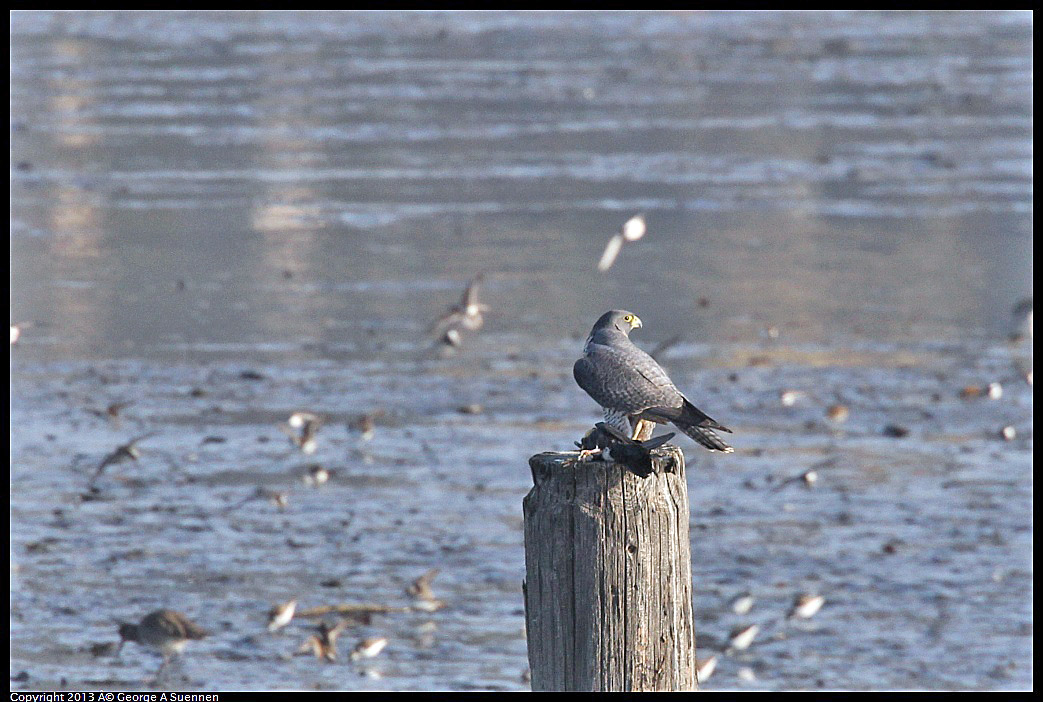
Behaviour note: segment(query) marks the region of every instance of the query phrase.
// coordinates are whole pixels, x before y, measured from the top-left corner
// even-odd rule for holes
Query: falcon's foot
[[[602,452],[602,448],[594,448],[592,449],[581,449],[577,458],[577,461],[582,462],[587,462],[595,460],[595,457],[600,456]]]
[[[635,441],[645,441],[649,439],[654,431],[655,427],[655,422],[648,421],[643,419],[638,419],[634,425],[633,432],[630,438]]]

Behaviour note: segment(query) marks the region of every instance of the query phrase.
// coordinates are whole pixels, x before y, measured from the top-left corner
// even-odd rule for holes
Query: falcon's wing
[[[674,407],[681,406],[683,399],[664,371],[646,354],[635,347],[621,348],[600,344],[590,344],[590,352],[574,364],[574,375],[577,383],[603,407],[635,415],[646,409],[659,406]]]

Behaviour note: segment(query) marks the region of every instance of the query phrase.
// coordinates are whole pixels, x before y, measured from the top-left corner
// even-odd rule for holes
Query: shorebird
[[[356,660],[364,658],[371,658],[377,656],[388,644],[388,637],[371,637],[362,640],[356,646],[352,652],[351,656],[352,660]]]
[[[114,427],[118,428],[120,424],[120,414],[123,409],[134,403],[128,402],[115,402],[108,405],[105,410],[90,409],[89,411],[96,416],[110,421]]]
[[[286,424],[281,424],[280,428],[290,439],[291,443],[306,455],[311,455],[316,451],[317,445],[316,434],[322,423],[322,418],[311,412],[300,411],[292,413]]]
[[[710,678],[716,667],[718,660],[718,655],[714,655],[709,658],[697,661],[696,666],[697,681],[700,685]]]
[[[291,599],[290,601],[273,606],[268,613],[268,618],[267,631],[273,632],[287,625],[293,618],[297,604],[297,599]]]
[[[729,638],[729,643],[732,648],[737,651],[741,651],[746,649],[751,645],[759,630],[759,626],[753,623],[752,625],[735,627],[731,632]]]
[[[797,618],[808,619],[814,616],[821,608],[825,604],[825,599],[823,595],[801,594],[795,598],[794,603],[789,613],[788,617],[792,619]]]
[[[256,500],[263,499],[278,507],[280,511],[285,509],[288,504],[288,493],[284,491],[277,491],[258,486],[253,493],[239,502],[228,507],[226,511],[232,511],[238,509],[248,503]]]
[[[336,640],[343,631],[349,624],[349,620],[341,619],[335,625],[331,626],[324,621],[320,622],[317,628],[317,633],[309,637],[297,650],[298,655],[311,652],[318,658],[322,658],[330,662],[335,661],[337,652]]]
[[[425,573],[414,580],[406,589],[406,593],[414,598],[413,608],[417,610],[432,612],[445,607],[445,602],[435,597],[430,584],[440,571],[438,568],[432,568]]]
[[[381,412],[367,413],[360,414],[350,420],[347,424],[347,428],[350,434],[356,437],[359,442],[366,442],[372,440],[375,434],[375,417],[383,414],[382,410]]]
[[[849,408],[843,404],[838,403],[830,406],[827,410],[826,416],[832,421],[838,423],[842,423],[846,421],[850,414]]]
[[[801,482],[808,488],[813,487],[817,482],[819,478],[817,471],[813,469],[809,469],[798,476],[793,476],[782,481],[774,488],[774,491],[779,491],[791,484]]]
[[[444,345],[459,347],[462,342],[461,330],[476,331],[480,330],[484,323],[483,314],[491,310],[489,306],[479,301],[479,287],[484,279],[484,273],[479,273],[468,284],[461,298],[460,302],[454,305],[430,327],[429,333]]]
[[[739,615],[745,615],[751,610],[755,602],[754,596],[747,592],[738,595],[731,601],[730,606],[733,612]]]
[[[99,464],[89,482],[89,487],[93,488],[96,481],[99,478],[106,467],[124,462],[130,460],[137,461],[140,456],[140,452],[135,444],[155,435],[159,432],[154,431],[134,438],[124,444],[119,446],[111,453],[104,458]]]
[[[189,641],[203,639],[209,633],[194,623],[181,613],[171,610],[160,609],[148,614],[137,624],[122,622],[119,626],[121,641],[116,651],[117,655],[126,641],[132,641],[144,646],[157,649],[163,654],[163,662],[156,676],[157,680],[173,656],[181,654]]]
[[[318,487],[326,483],[329,479],[332,472],[321,465],[321,464],[315,463],[305,467],[301,477],[305,484],[314,487]]]
[[[646,232],[647,228],[643,213],[634,216],[625,222],[620,232],[611,237],[597,265],[598,270],[603,272],[608,270],[614,263],[625,242],[634,242],[641,238]]]

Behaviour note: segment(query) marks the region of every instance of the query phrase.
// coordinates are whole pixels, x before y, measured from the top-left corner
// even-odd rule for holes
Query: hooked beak
[[[631,323],[632,329],[641,328],[642,324],[641,320],[635,314]]]

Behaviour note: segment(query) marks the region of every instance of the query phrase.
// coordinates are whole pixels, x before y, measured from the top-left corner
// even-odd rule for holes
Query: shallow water
[[[736,455],[711,456],[687,440],[699,657],[722,652],[732,625],[757,621],[763,630],[748,652],[724,654],[706,688],[1005,689],[1031,686],[1031,532],[1032,446],[1031,341],[1008,342],[1011,305],[1031,292],[1031,15],[1021,14],[517,14],[20,14],[12,20],[12,322],[31,321],[12,350],[11,673],[24,688],[139,687],[159,661],[131,645],[117,658],[91,655],[90,644],[116,639],[115,619],[136,619],[161,605],[183,611],[215,632],[190,648],[170,684],[191,689],[524,689],[521,499],[531,485],[527,456],[570,447],[598,415],[570,375],[591,322],[608,307],[628,307],[645,320],[634,340],[647,349],[680,335],[660,359],[698,406],[735,430]],[[296,595],[304,607],[350,602],[408,606],[405,586],[432,566],[442,568],[433,589],[449,606],[432,614],[393,611],[342,635],[337,663],[291,656],[316,621],[297,620],[275,636],[263,631],[267,607]],[[487,325],[451,357],[429,352],[425,330],[479,270],[486,270]],[[593,269],[609,236],[635,211],[645,211],[650,230],[603,276]],[[325,416],[315,456],[302,457],[277,427],[299,408]],[[91,471],[118,443],[153,430],[138,462],[108,467],[94,499],[82,500]],[[812,591],[826,595],[826,607],[807,623],[783,621],[793,596]],[[373,441],[361,444],[344,426],[357,413],[383,409]],[[349,660],[355,641],[386,634],[388,649],[364,663]],[[308,488],[295,473],[313,461],[335,470],[329,484]],[[259,486],[291,492],[285,512],[263,500],[239,505]],[[962,387],[1001,382],[1002,398],[961,398]],[[746,589],[758,599],[748,616],[731,614],[727,601]],[[90,411],[128,401],[119,425]],[[813,488],[790,480],[812,467],[820,478]],[[851,410],[843,424],[824,416],[838,402]],[[910,430],[902,439],[884,435],[890,424]],[[802,391],[791,406],[779,401],[783,390]]]

